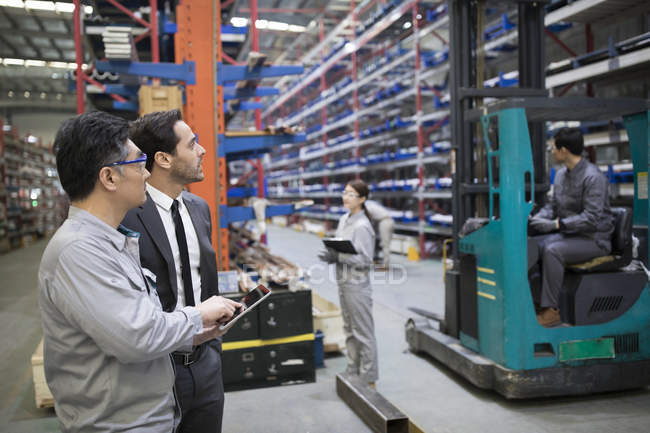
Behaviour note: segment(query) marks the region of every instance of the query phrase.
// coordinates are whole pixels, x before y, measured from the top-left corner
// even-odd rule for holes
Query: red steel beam
[[[82,71],[81,76],[81,78],[89,83],[98,87],[103,91],[105,92],[106,91],[106,87],[101,83],[88,76],[84,73]],[[116,94],[109,94],[110,97],[119,102],[125,103],[127,100],[120,96]]]
[[[242,63],[237,62],[237,61],[224,52],[223,51],[222,55],[225,60],[234,65],[241,65]]]
[[[149,29],[153,28],[151,24],[138,17],[130,10],[115,0],[106,0],[118,9],[124,13],[132,19],[147,28]]]
[[[236,0],[225,0],[221,5],[221,10],[224,10],[232,4]]]
[[[151,33],[148,29],[146,32],[134,38],[134,44],[136,44],[145,38],[151,35]]]
[[[150,8],[149,27],[151,34],[151,42],[152,58],[152,62],[156,63],[160,62],[159,42],[158,23],[158,15],[157,0],[149,0]]]
[[[84,75],[82,70],[83,58],[83,50],[81,36],[81,9],[80,0],[73,0],[73,1],[75,7],[73,12],[74,26],[75,55],[77,67],[76,71],[77,75],[76,80],[77,102],[77,113],[80,114],[85,112],[84,90],[83,85],[82,76]]]
[[[548,36],[561,47],[573,57],[575,57],[576,53],[572,50],[554,34],[554,33],[547,29],[545,29],[545,32],[547,36]]]

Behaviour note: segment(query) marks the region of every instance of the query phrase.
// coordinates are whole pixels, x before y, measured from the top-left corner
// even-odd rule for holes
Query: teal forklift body
[[[461,332],[458,340],[435,329],[431,322],[424,319],[409,319],[406,326],[406,339],[413,350],[427,352],[481,388],[494,389],[508,398],[523,398],[591,393],[641,387],[650,384],[650,289],[647,282],[638,299],[628,310],[609,322],[582,326],[542,327],[537,320],[528,280],[527,251],[527,221],[534,204],[534,177],[526,108],[508,107],[481,115],[487,149],[489,188],[489,223],[459,240],[460,253],[475,256],[476,265],[477,335],[471,336]],[[634,228],[648,233],[648,160],[650,111],[623,115],[629,139],[634,170]],[[616,350],[624,342],[634,340],[633,350]],[[487,132],[496,122],[498,126],[498,140]]]

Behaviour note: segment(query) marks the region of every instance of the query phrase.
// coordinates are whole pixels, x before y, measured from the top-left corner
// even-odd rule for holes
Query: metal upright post
[[[207,152],[204,157],[205,179],[189,186],[190,191],[202,197],[209,205],[212,217],[212,241],[216,251],[220,270],[227,270],[229,267],[228,230],[220,225],[221,218],[220,205],[226,205],[227,182],[225,156],[219,156],[219,135],[223,136],[225,129],[223,87],[216,83],[218,66],[222,61],[220,38],[221,22],[220,0],[183,2],[177,6],[177,15],[178,31],[175,36],[175,61],[180,64],[185,60],[195,60],[196,84],[186,86],[186,103],[184,107],[184,118],[196,133],[200,142]]]
[[[75,60],[76,58],[76,81],[77,103],[77,114],[85,113],[85,93],[82,74],[83,74],[82,68],[83,60],[83,50],[81,34],[81,7],[80,0],[73,0],[74,6],[73,18],[74,22]]]
[[[450,96],[452,102],[450,106],[450,118],[452,137],[452,174],[453,182],[452,189],[453,237],[454,247],[452,256],[456,265],[459,257],[458,250],[458,234],[466,218],[472,215],[472,196],[465,193],[465,185],[469,185],[472,180],[472,132],[470,128],[465,128],[464,113],[471,105],[471,99],[460,99],[460,88],[472,86],[471,75],[472,55],[471,38],[471,27],[467,24],[471,23],[470,5],[465,0],[450,0],[449,5],[450,32],[449,53],[451,69],[450,78]]]
[[[417,145],[418,149],[417,159],[418,191],[422,193],[424,186],[424,172],[422,163],[424,148],[424,133],[422,123],[422,93],[420,76],[421,70],[419,23],[417,18],[418,12],[418,2],[416,1],[413,7],[412,18],[413,22],[415,47],[415,72],[416,104]],[[424,226],[425,222],[424,201],[421,195],[418,198],[418,225],[420,252],[420,257],[425,257],[425,245]]]
[[[358,90],[358,65],[357,50],[354,50],[351,55],[352,59],[352,79],[354,84],[353,95],[353,105],[354,127],[354,139],[356,143],[354,155],[356,160],[358,161],[360,157],[359,140],[360,137],[358,111],[359,111]],[[357,16],[355,12],[355,0],[350,0],[351,18],[351,23],[352,29],[356,28]],[[360,179],[360,174],[358,170],[355,175],[355,179]],[[354,31],[351,33],[354,34]]]
[[[256,24],[258,17],[258,13],[257,0],[250,0],[251,28],[251,49],[255,52],[259,52],[259,36]],[[265,197],[264,178],[264,168],[261,159],[258,158],[256,166],[257,168],[257,195],[260,199]],[[258,131],[262,129],[261,109],[255,109],[255,127]],[[261,242],[266,244],[266,235],[264,232],[261,237]],[[259,102],[261,98],[257,97],[254,101]]]
[[[149,0],[150,6],[150,15],[149,22],[151,35],[150,36],[151,40],[152,60],[153,63],[160,63],[159,44],[159,36],[158,17],[158,13],[157,0]]]
[[[319,20],[319,39],[321,43],[325,39],[324,20],[322,15]],[[323,131],[327,123],[327,106],[323,106],[321,109],[321,120]],[[327,89],[325,72],[321,73],[320,81],[321,91],[323,92]],[[325,190],[328,190],[329,182],[329,177],[324,175],[323,181]],[[328,136],[325,131],[322,136],[323,138],[323,148],[327,147]],[[330,199],[325,195],[324,202],[325,206],[329,209]],[[330,223],[328,219],[325,219],[325,232],[329,231]],[[325,167],[328,160],[328,155],[323,155],[323,163]],[[325,56],[325,48],[320,55]]]
[[[518,31],[519,45],[519,87],[541,89],[545,89],[545,47],[544,6],[543,2],[533,3],[523,2],[518,4],[519,12],[519,27]],[[535,184],[547,183],[545,166],[546,144],[543,122],[531,122],[528,124],[533,155],[534,179]],[[536,193],[537,197],[546,193],[541,191]]]

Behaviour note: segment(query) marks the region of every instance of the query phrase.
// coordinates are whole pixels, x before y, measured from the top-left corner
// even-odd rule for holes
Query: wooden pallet
[[[31,360],[33,374],[35,397],[36,408],[46,408],[53,407],[55,402],[50,390],[47,384],[44,371],[43,356],[43,341],[42,339],[32,357]]]

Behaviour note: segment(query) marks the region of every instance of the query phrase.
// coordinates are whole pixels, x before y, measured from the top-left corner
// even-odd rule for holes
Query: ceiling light
[[[75,63],[67,63],[67,68],[70,69],[77,69],[77,64]],[[83,69],[83,64],[82,67]]]
[[[42,1],[30,0],[26,0],[25,3],[25,8],[28,9],[42,10],[53,11],[55,10],[55,6],[54,2],[50,1]]]
[[[266,29],[268,26],[269,22],[266,20],[257,20],[255,24],[257,29]]]
[[[304,32],[306,31],[306,27],[298,25],[289,25],[289,26],[288,30],[291,32],[296,32],[296,33],[300,32]]]
[[[74,11],[75,7],[74,3],[70,3],[56,2],[55,4],[55,8],[57,12],[67,13],[71,13]]]
[[[38,67],[42,67],[46,66],[47,62],[40,60],[27,60],[23,63],[27,67],[33,66]]]
[[[3,58],[3,64],[6,65],[24,66],[25,61],[22,59],[9,58],[5,58],[4,60]]]
[[[45,98],[46,100],[47,94],[45,92],[41,92],[40,94],[40,98],[44,100]]]
[[[8,96],[9,98],[13,98],[15,94],[14,92],[10,90],[8,93]]]
[[[0,6],[6,7],[23,8],[25,7],[24,2],[21,0],[0,0]]]
[[[286,31],[290,28],[288,24],[283,22],[269,21],[268,26],[269,29],[272,30],[282,31]]]
[[[422,15],[421,14],[417,14],[416,19],[420,20],[421,18],[422,20]]]
[[[62,100],[62,93],[61,95],[60,93],[56,95],[56,99],[58,100]]]
[[[412,25],[412,23],[410,21],[406,21],[403,25],[403,29],[409,29]]]
[[[88,6],[84,6],[84,10],[85,14],[90,15],[93,13],[93,8],[94,7],[86,5]]]
[[[232,17],[230,21],[231,24],[235,27],[244,27],[248,25],[248,20],[247,18],[239,17]]]
[[[52,62],[48,62],[47,66],[53,68],[67,68],[68,66],[69,65],[65,62],[51,61]]]
[[[31,94],[29,91],[25,91],[24,93],[24,97],[27,98],[29,98]]]

